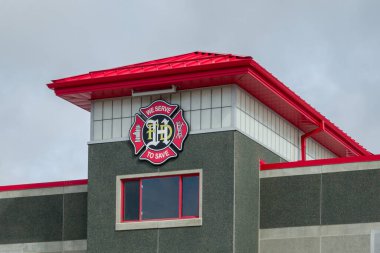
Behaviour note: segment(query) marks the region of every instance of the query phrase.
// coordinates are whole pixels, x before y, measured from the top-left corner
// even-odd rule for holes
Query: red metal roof
[[[318,128],[323,120],[325,124],[325,130],[312,137],[339,157],[373,155],[336,126],[262,67],[249,56],[239,56],[227,54],[200,52],[190,53],[151,61],[105,70],[91,72],[87,74],[79,75],[52,81],[48,86],[55,91],[56,95],[86,110],[90,110],[91,100],[124,96],[130,96],[132,89],[138,91],[164,89],[174,84],[180,90],[234,83],[241,87],[293,124],[306,133]]]
[[[61,79],[53,80],[54,84],[87,80],[111,77],[128,75],[140,73],[145,73],[166,70],[170,70],[189,67],[220,63],[231,62],[242,60],[251,60],[252,58],[248,56],[237,56],[229,54],[218,54],[212,53],[195,52],[191,53],[175,56],[151,61],[129,65],[105,70],[95,71],[90,72],[87,74],[79,75]]]

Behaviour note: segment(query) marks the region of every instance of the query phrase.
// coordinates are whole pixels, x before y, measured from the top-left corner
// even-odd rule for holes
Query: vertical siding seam
[[[94,107],[94,103],[95,102],[91,101],[91,107],[90,111],[91,109],[90,116],[90,140],[94,140],[94,110],[95,112]]]
[[[158,227],[157,232],[157,242],[156,253],[159,253],[159,245],[160,237],[159,239],[160,235],[160,230]]]
[[[320,229],[321,229],[322,223],[322,196],[323,196],[322,192],[323,188],[322,189],[323,185],[323,175],[321,170],[320,179],[320,200],[319,207],[320,209],[319,214],[320,218],[319,216]],[[322,239],[321,230],[319,230],[319,242],[320,250],[319,248],[320,253],[322,253]]]
[[[261,231],[260,227],[261,219],[261,186],[260,169],[260,164],[259,165],[257,169],[259,171],[258,174],[258,178],[259,186],[258,184],[259,189],[258,200],[258,223],[257,227],[258,235],[257,241],[258,245],[258,253],[260,253],[261,239],[260,241],[261,235]],[[259,164],[260,162],[259,160]]]
[[[62,197],[62,228],[61,245],[61,252],[64,253],[64,246],[63,248],[64,240],[64,234],[65,230],[64,226],[65,222],[65,217],[64,219],[65,211],[64,209],[65,203],[64,204],[65,199],[65,189],[66,188],[62,187],[62,194],[63,192]]]
[[[234,138],[233,143],[233,165],[233,236],[232,241],[233,245],[233,253],[235,253],[235,240],[236,230],[235,232],[236,226],[236,220],[235,222],[236,216],[235,218],[236,214],[236,132],[234,132],[233,137]]]
[[[236,95],[237,97],[236,86],[237,85],[233,85],[232,87],[231,94],[231,127],[235,128],[236,130],[236,122],[237,118],[236,116],[237,104],[236,106],[237,101],[235,100],[237,100]]]

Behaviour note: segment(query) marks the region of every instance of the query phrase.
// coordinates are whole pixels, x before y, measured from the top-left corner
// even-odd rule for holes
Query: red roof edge
[[[265,162],[261,162],[260,165],[260,170],[262,171],[266,170],[285,169],[293,169],[303,167],[319,166],[328,165],[341,164],[348,163],[367,162],[380,161],[380,154],[375,155],[365,156],[348,157],[334,158],[314,160],[302,161],[289,162],[279,163],[266,164]]]
[[[4,186],[0,186],[0,192],[5,191],[27,190],[36,189],[48,188],[65,187],[72,186],[85,185],[89,184],[87,179],[80,179],[78,180],[61,181],[49,182],[34,183],[28,184],[8,185]]]

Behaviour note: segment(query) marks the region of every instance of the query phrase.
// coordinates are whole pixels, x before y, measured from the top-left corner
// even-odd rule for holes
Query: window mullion
[[[143,192],[142,179],[139,179],[139,221],[143,220],[142,219],[143,213],[142,209],[143,211],[142,206],[142,196]]]
[[[182,217],[182,202],[183,198],[182,191],[183,193],[182,188],[182,180],[183,176],[179,176],[179,192],[178,197],[179,195],[179,202],[178,200],[179,205],[178,210],[180,220]]]
[[[121,203],[121,207],[122,207],[120,211],[121,219],[121,221],[124,221],[125,219],[125,183],[127,182],[123,181],[120,181],[122,182],[121,185],[121,201],[120,199]]]

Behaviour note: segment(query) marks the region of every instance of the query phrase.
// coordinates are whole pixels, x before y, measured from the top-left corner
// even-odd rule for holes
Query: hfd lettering
[[[169,142],[170,137],[171,138],[173,131],[172,127],[167,123],[170,122],[166,119],[163,119],[160,125],[158,120],[153,120],[149,119],[151,120],[147,120],[147,124],[148,132],[147,130],[148,137],[147,139],[151,141],[145,145],[148,147],[151,146],[157,146],[160,142],[161,141],[168,146]]]

